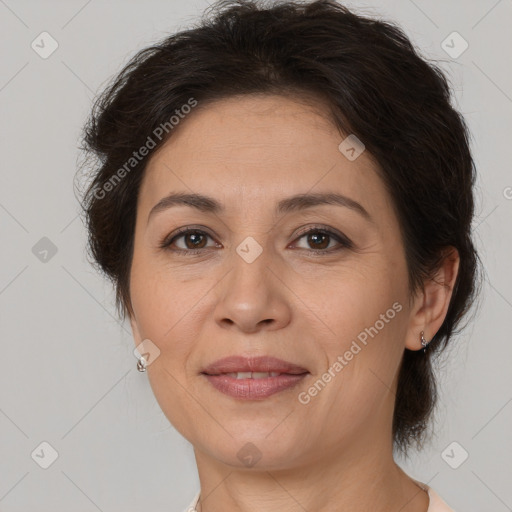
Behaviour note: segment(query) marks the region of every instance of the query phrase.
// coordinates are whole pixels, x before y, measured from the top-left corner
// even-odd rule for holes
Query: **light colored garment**
[[[451,508],[450,508],[432,488],[425,484],[413,479],[417,484],[428,492],[429,498],[429,506],[427,512],[456,512]],[[195,508],[199,500],[200,492],[198,492],[192,501],[191,505],[183,512],[197,512]]]
[[[428,488],[428,492],[430,500],[429,507],[427,512],[456,512],[451,508],[450,508],[432,488]]]
[[[414,479],[412,479],[416,484],[428,492],[429,500],[429,506],[427,512],[456,512],[451,508],[449,507],[435,491],[435,490],[425,484]],[[199,496],[196,497],[199,498]]]

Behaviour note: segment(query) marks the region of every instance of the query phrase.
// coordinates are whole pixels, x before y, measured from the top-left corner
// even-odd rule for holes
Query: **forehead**
[[[352,162],[340,152],[339,145],[348,134],[341,134],[330,119],[327,108],[321,103],[306,103],[302,100],[273,95],[247,95],[240,97],[228,98],[204,105],[199,104],[180,124],[169,139],[149,160],[139,196],[141,209],[148,210],[164,196],[173,191],[203,193],[216,197],[228,206],[243,208],[252,205],[261,207],[263,202],[280,199],[285,196],[310,192],[340,192],[363,204],[367,210],[385,208],[389,200],[376,170],[376,165],[371,157],[364,152]]]

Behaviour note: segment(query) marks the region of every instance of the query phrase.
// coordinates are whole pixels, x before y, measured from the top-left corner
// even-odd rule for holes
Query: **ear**
[[[132,311],[129,315],[129,319],[134,339],[135,343],[135,346],[137,346],[142,342],[143,338],[141,337],[137,321],[134,313]]]
[[[425,282],[423,290],[416,295],[412,308],[409,326],[406,337],[405,347],[411,350],[419,350],[423,348],[421,344],[420,333],[424,330],[424,337],[429,343],[438,331],[443,323],[447,313],[459,268],[460,259],[458,251],[452,246],[445,248],[443,262],[433,278]]]

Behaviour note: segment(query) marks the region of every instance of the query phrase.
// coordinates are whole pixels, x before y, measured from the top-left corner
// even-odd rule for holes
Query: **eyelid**
[[[159,242],[158,246],[163,249],[167,249],[170,244],[180,237],[191,232],[196,232],[214,239],[213,235],[208,231],[208,229],[202,226],[188,225],[180,228],[176,230],[169,235],[167,235]],[[190,252],[195,250],[193,249],[187,250],[183,249],[175,249],[176,252]]]
[[[328,226],[319,225],[319,224],[309,225],[303,229],[301,229],[295,234],[294,243],[301,238],[308,234],[312,232],[319,232],[327,235],[334,239],[346,249],[352,249],[354,246],[353,242],[347,237],[343,234],[337,230]],[[341,248],[325,250],[303,249],[309,252],[323,254],[321,253],[327,254],[335,251]]]
[[[296,232],[292,244],[310,233],[319,232],[327,235],[336,240],[342,247],[327,249],[299,249],[310,253],[314,253],[319,255],[326,254],[340,250],[344,248],[349,249],[353,249],[353,243],[343,234],[331,227],[320,225],[309,225]],[[214,240],[214,236],[204,226],[197,226],[189,225],[178,229],[169,235],[164,237],[158,244],[159,248],[179,253],[194,254],[208,249],[209,248],[189,249],[169,249],[169,246],[177,239],[189,233],[198,233],[202,235],[207,236]]]

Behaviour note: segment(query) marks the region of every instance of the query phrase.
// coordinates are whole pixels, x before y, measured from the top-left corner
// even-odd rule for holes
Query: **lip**
[[[276,372],[296,375],[308,372],[307,369],[293,363],[282,360],[274,357],[266,356],[251,357],[237,356],[230,356],[218,360],[203,369],[201,373],[209,375],[217,375],[236,372]]]
[[[293,363],[267,356],[253,357],[231,356],[219,360],[211,364],[201,372],[213,387],[224,394],[234,398],[246,400],[261,400],[280,392],[294,387],[309,374],[308,370]],[[246,378],[238,379],[230,374],[241,372],[279,372],[281,375],[259,378]]]
[[[255,379],[251,378],[237,379],[231,376],[225,374],[215,375],[209,375],[205,374],[206,379],[212,384],[214,388],[228,396],[239,399],[248,400],[261,400],[280,392],[294,387],[310,373],[304,373],[302,374],[282,374],[278,376]]]

